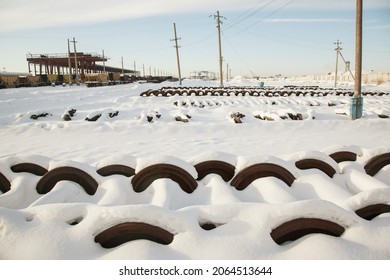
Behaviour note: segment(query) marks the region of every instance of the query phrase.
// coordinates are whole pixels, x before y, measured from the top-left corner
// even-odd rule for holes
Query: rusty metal
[[[71,73],[75,73],[76,69],[76,66],[74,61],[75,53],[70,53],[69,57],[66,52],[65,54],[28,54],[26,59],[30,70],[32,65],[35,75],[53,74],[62,75],[69,74],[69,59],[70,57],[70,63]],[[78,64],[77,67],[80,75],[84,75],[88,73],[98,73],[107,72],[118,73],[122,73],[122,69],[123,68],[112,67],[105,65],[96,64],[99,62],[107,62],[107,58],[97,54],[93,53],[89,53],[77,52],[76,55]],[[135,71],[128,69],[123,69],[127,73],[135,75]]]

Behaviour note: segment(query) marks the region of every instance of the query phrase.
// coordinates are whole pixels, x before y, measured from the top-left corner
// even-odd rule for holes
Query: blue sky
[[[180,0],[115,0],[109,1],[97,0],[69,1],[45,0],[0,0],[0,70],[27,72],[26,54],[53,53],[67,53],[67,39],[77,38],[77,51],[104,53],[110,58],[107,65],[120,67],[122,56],[125,68],[132,69],[135,61],[137,69],[142,71],[143,65],[147,75],[150,69],[176,75],[177,71],[175,50],[171,41],[173,37],[173,23],[176,22],[178,37],[181,37],[179,50],[183,77],[188,76],[191,72],[203,70],[218,72],[218,52],[216,23],[212,15],[218,10],[222,16],[222,49],[224,61],[224,71],[228,63],[233,75],[256,75],[265,76],[277,74],[287,75],[322,74],[334,71],[336,55],[334,42],[338,40],[342,42],[342,53],[354,68],[355,35],[355,0]],[[364,0],[363,57],[363,70],[367,71],[390,72],[390,0]]]

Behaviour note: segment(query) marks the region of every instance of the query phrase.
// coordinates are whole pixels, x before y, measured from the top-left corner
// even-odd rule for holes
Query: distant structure
[[[108,72],[109,73],[126,73],[130,75],[138,76],[140,73],[133,70],[96,64],[99,62],[106,62],[107,58],[94,53],[90,53],[76,52],[77,64],[77,68],[75,61],[75,52],[68,54],[67,53],[63,54],[27,54],[28,69],[30,73],[34,73],[34,75],[53,75],[51,74],[62,75],[75,74],[77,69],[79,75]]]
[[[136,81],[140,81],[152,83],[160,83],[167,80],[174,80],[172,76],[145,76],[141,77],[140,72],[135,70],[135,63],[134,70],[123,68],[123,57],[122,60],[122,67],[116,67],[108,66],[104,63],[108,60],[106,57],[93,53],[76,52],[78,51],[61,54],[27,54],[26,58],[27,60],[29,73],[22,73],[0,72],[0,89],[4,88],[23,87],[47,86],[64,85],[69,84],[69,85],[82,83],[89,87],[122,84],[131,83]]]
[[[216,80],[216,74],[214,72],[204,71],[195,71],[190,73],[190,79],[194,79],[211,80]]]

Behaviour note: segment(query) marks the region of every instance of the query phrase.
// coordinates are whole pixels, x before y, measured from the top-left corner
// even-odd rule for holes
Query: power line
[[[256,76],[252,70],[250,69],[248,65],[244,60],[239,53],[234,47],[230,41],[228,39],[222,31],[222,35],[223,35],[225,39],[233,50],[237,56],[241,61],[250,73],[254,76]]]
[[[198,44],[209,40],[215,37],[216,36],[215,33],[212,33],[205,37],[196,41],[185,44],[185,46],[190,46]]]
[[[248,13],[262,3],[265,0],[260,0],[256,5],[249,9],[245,12],[239,16],[235,19],[231,21],[231,24],[226,26],[224,29],[225,31],[239,24],[250,17],[254,15],[263,9],[271,4],[277,0],[272,0],[254,11],[248,15],[241,19],[238,19]]]
[[[291,0],[279,8],[273,11],[265,16],[259,20],[258,20],[244,28],[231,35],[232,36],[234,36],[244,31],[261,22],[270,17],[276,13],[283,9],[289,5],[296,0]]]

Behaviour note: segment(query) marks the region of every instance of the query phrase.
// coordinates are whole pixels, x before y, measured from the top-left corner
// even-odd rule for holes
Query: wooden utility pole
[[[136,62],[134,59],[134,76],[137,76],[136,71]]]
[[[356,38],[355,61],[355,77],[354,92],[354,96],[352,100],[351,111],[351,119],[358,119],[362,117],[363,113],[363,98],[361,97],[362,69],[362,20],[363,0],[356,0]]]
[[[75,66],[75,70],[76,84],[79,85],[78,67],[77,55],[76,46],[77,40],[76,42],[75,37],[73,37],[73,41],[70,42],[73,42],[74,46],[74,52]]]
[[[70,51],[70,41],[68,38],[68,64],[69,72],[68,70],[69,80],[69,85],[71,85],[72,81],[72,75],[71,66]]]
[[[229,80],[229,65],[227,62],[226,67],[226,82],[230,81]]]
[[[362,65],[362,0],[357,0],[356,3],[356,43],[355,64],[355,78],[354,97],[361,97],[361,87]]]
[[[220,86],[223,87],[223,73],[222,69],[223,59],[222,55],[221,38],[221,34],[220,30],[221,24],[222,23],[220,19],[221,17],[219,13],[219,11],[217,11],[217,13],[218,14],[214,15],[214,19],[215,18],[217,22],[218,36],[219,56],[219,72],[220,82]]]
[[[122,55],[121,60],[122,74],[124,74],[124,68],[123,61],[123,57]]]
[[[107,72],[105,70],[105,57],[104,50],[102,50],[103,62],[103,72]]]
[[[342,43],[338,40],[336,40],[338,41],[333,44],[336,44],[336,59],[335,76],[335,80],[334,87],[336,90],[337,86],[338,70],[338,60],[339,54],[342,49],[340,46]]]
[[[175,46],[174,46],[176,49],[177,63],[178,71],[179,85],[182,85],[181,73],[180,66],[179,52],[178,50],[180,46],[178,46],[178,40],[182,39],[181,38],[177,38],[176,25],[177,24],[173,23],[174,29],[174,39],[170,40],[173,41],[175,41]]]

